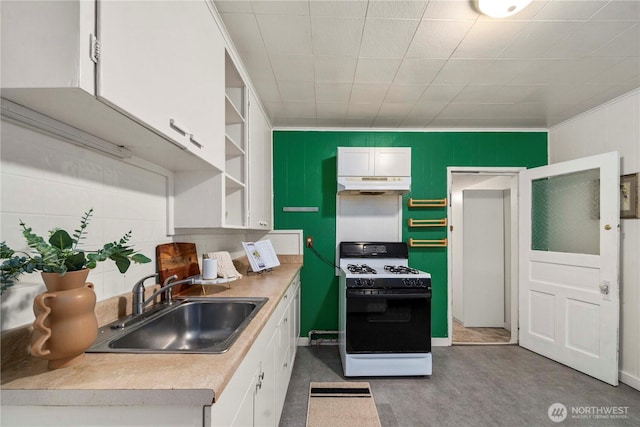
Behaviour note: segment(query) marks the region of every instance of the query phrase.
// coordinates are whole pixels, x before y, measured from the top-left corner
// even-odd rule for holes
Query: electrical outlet
[[[309,236],[310,237],[306,237],[306,247],[311,248],[313,247],[313,238]]]

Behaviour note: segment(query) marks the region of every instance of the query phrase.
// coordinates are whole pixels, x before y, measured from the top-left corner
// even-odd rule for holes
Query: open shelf
[[[229,134],[225,134],[225,155],[226,159],[229,159],[237,157],[244,156],[245,152],[234,140]]]
[[[443,207],[447,205],[447,198],[437,199],[419,199],[409,198],[408,201],[408,207],[422,208],[439,207]]]
[[[232,124],[241,124],[245,122],[244,118],[231,100],[228,95],[225,95],[225,122],[227,125]]]
[[[248,138],[247,119],[248,105],[246,85],[237,67],[229,53],[225,51],[225,167],[222,187],[224,202],[223,223],[225,228],[246,228],[248,215],[247,204],[247,144]]]
[[[237,179],[228,174],[225,174],[225,187],[227,191],[227,192],[239,190],[245,188],[245,184]]]

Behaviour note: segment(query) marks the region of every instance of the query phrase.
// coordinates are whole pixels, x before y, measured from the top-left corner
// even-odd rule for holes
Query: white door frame
[[[518,250],[518,180],[519,172],[525,169],[524,167],[453,167],[447,167],[447,193],[448,197],[447,210],[447,218],[452,219],[452,205],[451,201],[453,178],[454,173],[455,174],[506,176],[515,177],[512,181],[510,186],[511,196],[511,213],[510,217],[511,225],[511,270],[510,274],[511,282],[511,337],[510,344],[518,343]],[[453,256],[451,246],[447,252],[448,300],[447,310],[448,328],[447,346],[452,346],[453,324],[453,294],[452,289],[453,267]],[[450,223],[447,229],[447,241],[452,243],[452,228],[455,224]]]

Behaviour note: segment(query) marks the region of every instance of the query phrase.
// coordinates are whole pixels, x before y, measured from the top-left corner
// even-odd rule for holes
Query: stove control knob
[[[369,287],[369,286],[373,281],[372,279],[360,278],[355,280],[355,286],[361,288],[365,287]]]

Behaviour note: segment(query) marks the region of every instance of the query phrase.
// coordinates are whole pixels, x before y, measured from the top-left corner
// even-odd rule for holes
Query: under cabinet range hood
[[[338,183],[337,190],[338,194],[347,195],[401,195],[410,191],[411,177],[388,177],[366,176],[359,177],[351,176],[338,176]]]
[[[411,179],[411,147],[338,147],[337,158],[337,193],[344,195],[401,195],[410,191]]]

